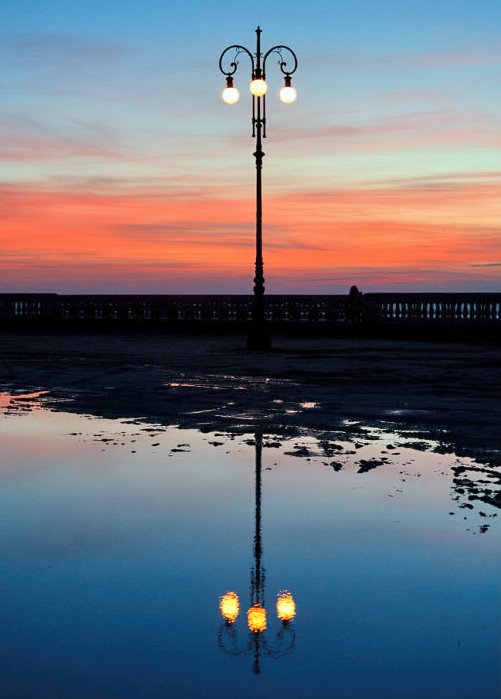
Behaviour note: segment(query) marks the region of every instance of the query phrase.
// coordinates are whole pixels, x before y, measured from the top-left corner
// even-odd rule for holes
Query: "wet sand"
[[[425,432],[443,444],[443,448],[493,466],[500,465],[500,352],[499,348],[460,344],[439,344],[384,340],[302,338],[275,337],[272,352],[247,352],[244,337],[125,334],[76,334],[0,333],[0,391],[22,394],[45,390],[44,402],[53,409],[117,418],[131,418],[210,431],[248,432],[257,429],[276,434],[293,434],[305,429],[333,432],[349,431],[354,423]]]

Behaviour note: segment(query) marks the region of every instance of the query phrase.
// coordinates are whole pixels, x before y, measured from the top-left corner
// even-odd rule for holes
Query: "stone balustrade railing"
[[[376,322],[390,322],[394,323],[407,322],[443,323],[482,322],[499,322],[501,310],[501,294],[491,293],[410,293],[408,294],[368,294],[362,297],[364,304],[364,320]]]
[[[501,293],[369,293],[357,295],[269,295],[265,296],[267,320],[271,323],[304,323],[313,324],[352,323],[388,324],[419,323],[431,324],[450,323],[470,324],[477,323],[498,324],[501,319]],[[74,295],[9,293],[0,295],[0,321],[10,319],[29,320],[34,319],[58,322],[71,321],[116,321],[142,323],[197,322],[245,322],[251,319],[253,297],[242,295]]]

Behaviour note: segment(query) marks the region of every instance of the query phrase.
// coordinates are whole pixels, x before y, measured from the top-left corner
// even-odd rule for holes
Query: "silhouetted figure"
[[[362,299],[363,293],[359,291],[357,285],[351,286],[349,291],[346,309],[346,322],[361,322],[363,319],[363,304]]]

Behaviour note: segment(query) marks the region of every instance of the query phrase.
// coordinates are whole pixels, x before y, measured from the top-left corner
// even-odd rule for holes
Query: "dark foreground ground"
[[[381,340],[274,337],[274,350],[262,353],[246,351],[244,337],[121,334],[76,334],[0,333],[0,391],[24,395],[39,390],[49,391],[44,400],[53,408],[108,417],[135,418],[210,431],[251,431],[257,429],[287,435],[308,428],[330,431],[348,430],[353,421],[370,425],[394,425],[400,429],[425,431],[458,454],[470,456],[490,466],[500,465],[500,351],[497,347],[468,344],[444,344]]]

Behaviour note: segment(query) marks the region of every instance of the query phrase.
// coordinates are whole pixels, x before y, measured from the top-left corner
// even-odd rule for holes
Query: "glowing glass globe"
[[[285,86],[281,88],[279,95],[281,101],[286,104],[291,104],[296,100],[297,96],[297,92],[295,88],[291,86]]]
[[[232,86],[233,87],[227,87],[223,90],[222,94],[222,98],[225,103],[229,105],[235,104],[239,99],[239,93],[238,89]]]
[[[252,81],[250,84],[250,90],[253,95],[257,97],[260,97],[265,95],[267,91],[268,87],[266,82],[263,78],[252,79]]]

